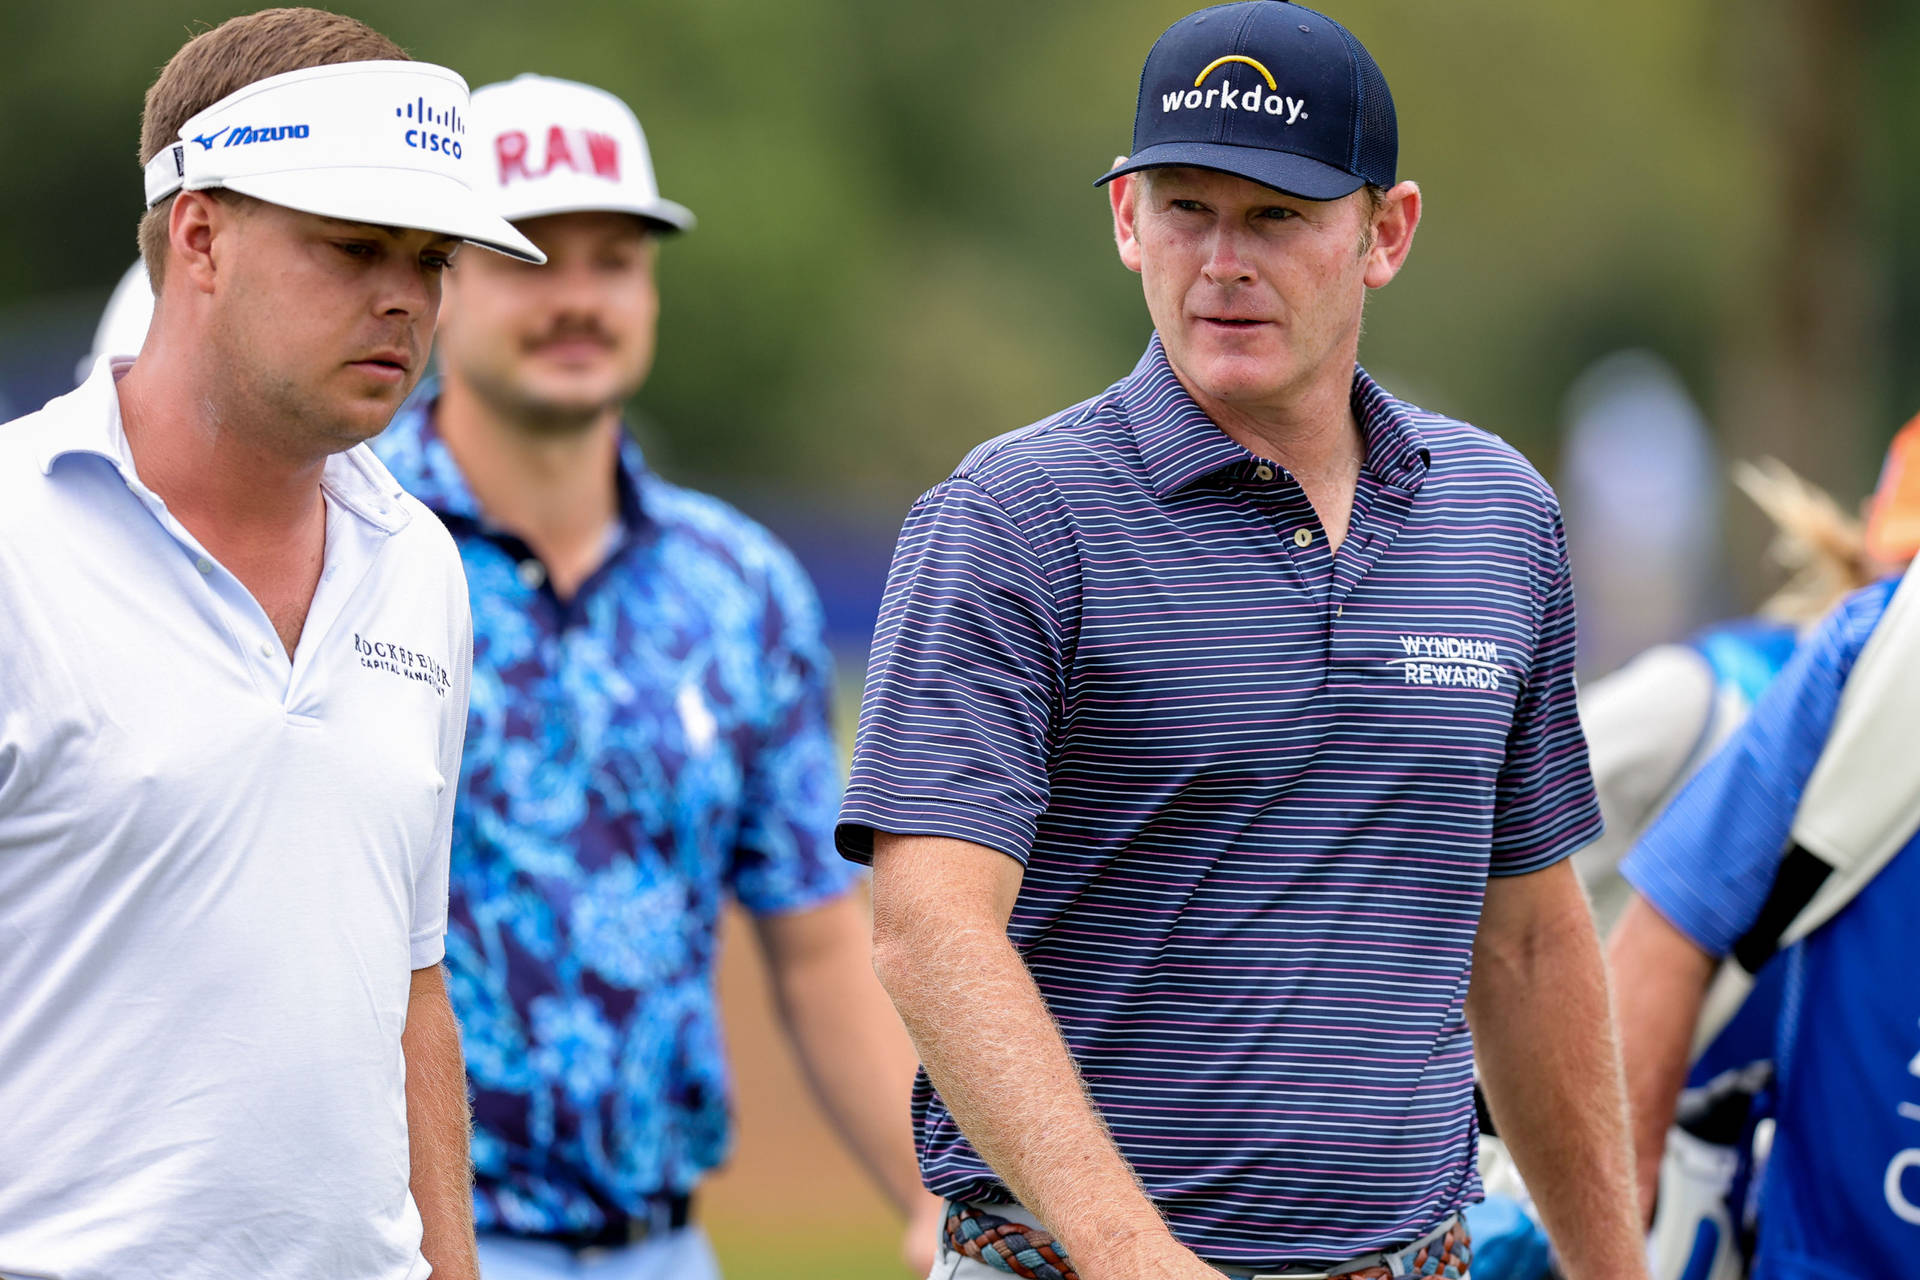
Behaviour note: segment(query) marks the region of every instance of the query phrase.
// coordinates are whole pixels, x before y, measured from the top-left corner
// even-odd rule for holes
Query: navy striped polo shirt
[[[1516,451],[1490,434],[1397,401],[1356,368],[1351,401],[1367,441],[1348,538],[1335,557],[1300,486],[1220,431],[1175,379],[1156,336],[1135,372],[1097,398],[977,448],[908,514],[884,598],[838,841],[849,858],[870,858],[873,830],[954,837],[993,848],[1026,864],[1009,929],[1119,1146],[1183,1243],[1212,1261],[1337,1260],[1418,1237],[1479,1194],[1465,995],[1486,877],[1538,871],[1595,838],[1601,828],[1574,702],[1574,602],[1557,503],[1548,485]],[[922,1073],[913,1114],[925,1185],[951,1198],[1004,1203],[1011,1195],[969,1144]]]

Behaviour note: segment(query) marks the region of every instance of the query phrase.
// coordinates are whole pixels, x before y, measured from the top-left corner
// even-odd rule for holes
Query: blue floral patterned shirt
[[[447,961],[475,1105],[476,1220],[482,1231],[590,1231],[621,1215],[645,1216],[650,1198],[687,1193],[728,1151],[728,1079],[713,988],[717,921],[727,892],[757,915],[805,909],[848,892],[855,876],[831,848],[839,769],[829,725],[830,669],[816,596],[799,565],[769,534],[718,500],[671,485],[651,473],[631,440],[623,444],[617,476],[623,527],[606,561],[569,601],[559,599],[526,543],[488,522],[431,423],[431,386],[406,406],[374,447],[401,483],[440,517],[457,540],[470,585],[475,633],[471,708],[453,838]]]

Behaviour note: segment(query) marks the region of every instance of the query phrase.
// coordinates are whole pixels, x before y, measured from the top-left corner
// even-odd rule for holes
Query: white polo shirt
[[[330,459],[323,475],[327,522],[324,571],[291,662],[259,605],[138,480],[122,428],[115,382],[130,362],[101,362],[81,388],[0,429],[0,1276],[127,1280],[132,1277],[415,1280],[428,1274],[411,1194],[401,1040],[412,972],[442,958],[451,816],[470,685],[471,627],[464,577],[452,539],[363,446]]]

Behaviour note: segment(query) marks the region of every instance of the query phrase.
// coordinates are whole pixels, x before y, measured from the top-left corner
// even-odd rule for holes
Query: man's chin
[[[1227,353],[1209,353],[1196,361],[1189,373],[1190,381],[1208,396],[1226,403],[1266,400],[1289,382],[1289,366],[1284,358],[1270,355]]]

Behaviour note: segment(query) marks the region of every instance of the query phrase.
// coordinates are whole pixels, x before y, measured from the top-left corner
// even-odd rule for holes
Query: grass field
[[[906,1280],[908,1274],[896,1258],[893,1227],[882,1220],[876,1232],[842,1232],[818,1223],[810,1230],[799,1223],[785,1232],[719,1222],[709,1226],[726,1280]]]

